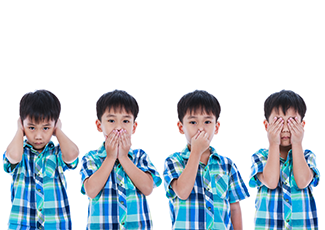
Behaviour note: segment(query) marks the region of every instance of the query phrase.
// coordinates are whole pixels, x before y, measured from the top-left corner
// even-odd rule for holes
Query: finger
[[[278,118],[275,122],[276,123],[272,123],[269,128],[270,128],[270,132],[274,132],[276,133],[281,132],[282,128],[283,128],[283,124],[284,122],[282,118]]]
[[[198,131],[194,136],[193,138],[196,139],[198,139],[199,135],[200,137],[201,131],[199,129]]]
[[[274,121],[271,121],[270,125],[274,124],[278,121],[279,121],[278,117],[274,117],[273,120]]]

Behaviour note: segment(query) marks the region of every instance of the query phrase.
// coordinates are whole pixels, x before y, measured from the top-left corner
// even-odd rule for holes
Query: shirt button
[[[41,192],[41,189],[37,189],[38,192]]]
[[[285,200],[288,204],[289,200],[288,199]]]
[[[211,211],[211,207],[208,207],[208,210]]]
[[[120,201],[121,204],[124,205],[124,201]]]
[[[290,219],[287,219],[286,222],[290,222]]]

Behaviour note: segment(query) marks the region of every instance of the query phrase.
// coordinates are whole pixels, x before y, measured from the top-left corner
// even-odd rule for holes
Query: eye
[[[123,123],[129,123],[131,121],[127,120],[123,120]]]
[[[43,130],[47,131],[48,129],[49,131],[49,127],[44,127]]]
[[[189,123],[194,125],[195,124],[197,123],[194,121],[190,121]]]
[[[204,124],[208,124],[213,123],[209,120],[204,122],[206,123]]]
[[[110,123],[114,123],[114,121],[115,120],[111,119],[107,121]]]
[[[35,130],[35,127],[29,127],[30,130]]]

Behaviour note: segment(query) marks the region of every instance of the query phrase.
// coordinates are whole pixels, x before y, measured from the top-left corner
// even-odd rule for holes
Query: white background
[[[178,133],[176,105],[181,96],[196,89],[206,90],[216,96],[221,105],[220,128],[219,133],[211,142],[220,154],[230,157],[237,165],[247,186],[250,172],[250,156],[260,148],[268,148],[268,143],[263,124],[263,103],[270,94],[285,89],[291,89],[303,97],[307,105],[304,147],[316,152],[318,168],[324,173],[324,106],[325,92],[324,88],[325,40],[325,4],[321,1],[274,1],[270,2],[252,1],[116,1],[96,1],[0,1],[0,102],[1,114],[0,148],[3,153],[16,132],[16,124],[19,114],[19,101],[25,93],[39,89],[49,89],[61,100],[63,130],[79,147],[81,159],[84,154],[99,147],[104,138],[95,128],[96,112],[95,105],[100,95],[115,89],[125,90],[136,98],[140,107],[137,132],[132,136],[133,148],[143,148],[162,175],[165,158],[171,153],[182,150],[186,145],[185,137]],[[85,229],[86,224],[88,200],[80,191],[80,164],[76,170],[66,172],[73,225],[73,229]],[[167,200],[162,184],[148,198],[155,229],[170,229],[171,225]],[[0,229],[6,229],[10,208],[10,189],[11,177],[0,169],[1,182],[0,199],[1,208]],[[253,229],[255,189],[249,188],[251,197],[241,202],[245,230]],[[320,183],[314,190],[318,211],[320,229],[325,229],[325,204],[321,194],[325,187],[322,177]]]

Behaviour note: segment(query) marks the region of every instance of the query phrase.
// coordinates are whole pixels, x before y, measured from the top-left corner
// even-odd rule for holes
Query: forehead
[[[23,124],[28,125],[26,124],[40,125],[44,126],[45,125],[53,125],[54,127],[55,121],[53,120],[45,119],[37,121],[36,123],[36,120],[34,118],[30,118],[29,116],[25,118],[23,122]]]
[[[103,117],[112,116],[122,116],[126,117],[127,116],[133,118],[133,114],[130,112],[128,112],[122,107],[118,108],[107,108],[104,114],[103,113]]]
[[[296,117],[301,118],[301,116],[299,114],[294,108],[291,107],[284,112],[282,109],[283,108],[274,108],[271,113],[270,116],[271,117],[277,116],[284,117],[284,118],[287,117]]]
[[[199,108],[200,109],[196,109],[191,111],[190,110],[185,114],[185,118],[201,117],[210,117],[216,119],[215,115],[212,112],[208,113],[203,109]]]

